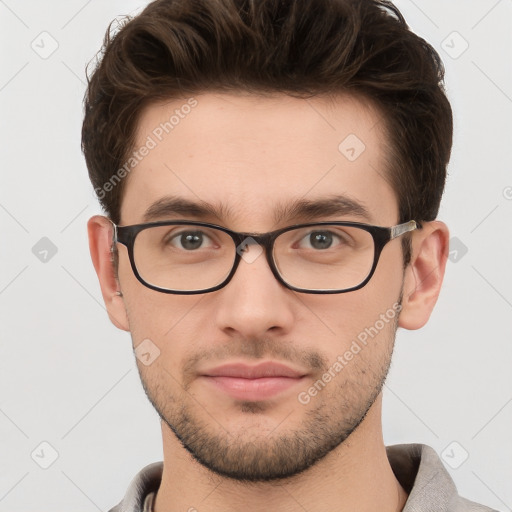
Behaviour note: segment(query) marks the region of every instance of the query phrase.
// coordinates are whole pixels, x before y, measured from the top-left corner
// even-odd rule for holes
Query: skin
[[[161,417],[165,469],[155,504],[155,512],[172,512],[195,508],[201,512],[246,510],[315,511],[401,511],[408,496],[394,476],[386,456],[381,424],[382,388],[389,367],[397,327],[416,330],[426,324],[440,292],[446,261],[449,231],[441,221],[425,222],[423,229],[412,232],[412,261],[404,271],[400,239],[392,240],[384,249],[374,276],[364,288],[349,293],[322,295],[298,293],[286,288],[275,279],[263,255],[249,263],[243,260],[230,284],[215,292],[190,296],[159,293],[141,285],[132,272],[125,247],[119,243],[119,274],[117,280],[110,261],[112,226],[103,216],[94,216],[88,223],[91,254],[109,316],[116,327],[130,332],[134,348],[149,337],[161,354],[149,367],[136,360],[146,393]],[[215,204],[221,201],[231,210],[219,217],[187,218],[220,224],[236,231],[265,232],[296,223],[302,219],[283,219],[278,225],[272,220],[275,207],[299,198],[315,199],[341,193],[365,205],[371,216],[367,223],[383,226],[398,225],[398,198],[385,179],[386,135],[378,112],[355,98],[340,95],[334,102],[318,97],[307,100],[278,95],[272,97],[209,93],[195,96],[199,104],[132,170],[125,185],[120,225],[138,224],[149,205],[168,195]],[[267,400],[241,402],[215,389],[198,376],[202,369],[235,362],[253,364],[269,360],[282,362],[307,374],[304,383]],[[402,297],[400,316],[388,323],[307,405],[299,402],[297,394],[308,389],[351,345],[361,331],[373,324]],[[185,99],[147,107],[139,122],[136,147],[140,147],[160,122],[166,121]],[[355,161],[349,161],[337,147],[351,132],[364,142],[366,149]],[[358,216],[344,214],[317,219],[363,221]],[[161,220],[183,219],[176,215]]]

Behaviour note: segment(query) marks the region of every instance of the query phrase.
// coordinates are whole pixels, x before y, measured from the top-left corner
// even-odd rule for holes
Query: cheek
[[[384,316],[386,325],[390,324],[400,307],[397,302],[399,298],[401,285],[399,284],[381,291],[373,290],[362,291],[363,289],[345,294],[345,296],[334,301],[328,298],[310,305],[306,313],[310,318],[304,317],[304,333],[309,332],[314,338],[310,342],[325,340],[324,350],[330,350],[329,346],[338,350],[342,350],[368,328],[372,326]],[[379,321],[379,331],[383,329]]]
[[[146,338],[165,341],[168,337],[172,337],[174,332],[179,332],[188,319],[188,315],[198,303],[200,296],[188,295],[178,295],[168,294],[153,290],[145,286],[138,280],[133,271],[126,250],[122,255],[120,250],[118,274],[133,340],[135,346]]]
[[[136,347],[147,339],[157,345],[163,356],[167,353],[179,351],[179,347],[181,342],[190,338],[189,327],[193,317],[193,310],[199,299],[193,296],[175,296],[161,293],[147,288],[137,282],[132,290],[124,292],[126,308],[133,345]]]
[[[334,358],[348,349],[353,341],[359,339],[370,339],[368,332],[378,331],[377,339],[389,338],[395,319],[401,308],[398,302],[402,290],[403,278],[401,251],[396,251],[392,258],[382,258],[372,278],[363,288],[346,294],[318,296],[311,300],[303,318],[305,331],[312,333],[316,340],[324,340],[325,344],[323,350],[328,351]]]
[[[182,296],[165,294],[140,286],[144,289],[133,290],[125,301],[133,346],[137,355],[139,351],[145,350],[146,345],[159,355],[155,365],[151,365],[151,372],[163,373],[169,372],[180,382],[183,361],[186,354],[191,350],[200,350],[198,340],[208,344],[209,337],[206,332],[207,326],[204,317],[198,318],[199,303],[202,298],[197,296]]]

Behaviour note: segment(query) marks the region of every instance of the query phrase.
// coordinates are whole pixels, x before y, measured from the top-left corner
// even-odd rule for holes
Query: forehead
[[[386,180],[386,134],[378,111],[366,101],[349,96],[304,98],[293,98],[283,94],[268,96],[241,94],[208,93],[149,106],[140,116],[135,143],[126,180],[121,211],[121,224],[141,223],[146,212],[155,203],[171,196],[214,206],[220,217],[212,220],[247,230],[268,229],[278,215],[286,211],[288,205],[299,200],[309,201],[337,194],[365,206],[373,223],[384,224],[396,221],[398,208],[395,195]]]

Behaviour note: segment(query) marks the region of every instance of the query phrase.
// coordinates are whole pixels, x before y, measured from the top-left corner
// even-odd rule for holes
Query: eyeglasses
[[[357,290],[366,285],[374,273],[382,250],[388,242],[408,232],[421,228],[420,224],[413,220],[391,227],[382,227],[353,222],[320,222],[294,225],[263,234],[234,232],[224,227],[208,223],[192,221],[162,221],[121,227],[114,224],[113,244],[120,243],[127,247],[132,270],[139,281],[148,288],[164,293],[183,294],[196,294],[212,292],[224,287],[232,278],[241,260],[250,263],[264,251],[271,270],[276,279],[287,288],[298,292],[322,294],[341,293]]]

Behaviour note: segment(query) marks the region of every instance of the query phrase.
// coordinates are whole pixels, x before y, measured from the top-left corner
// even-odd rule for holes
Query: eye
[[[200,230],[188,230],[166,237],[164,242],[179,249],[184,249],[188,251],[191,251],[202,248],[207,248],[203,245],[210,241],[210,246],[212,242],[210,237]]]
[[[315,230],[305,235],[299,242],[299,247],[308,249],[325,250],[330,248],[334,245],[345,245],[349,244],[348,235],[341,233],[335,233],[329,230]]]

